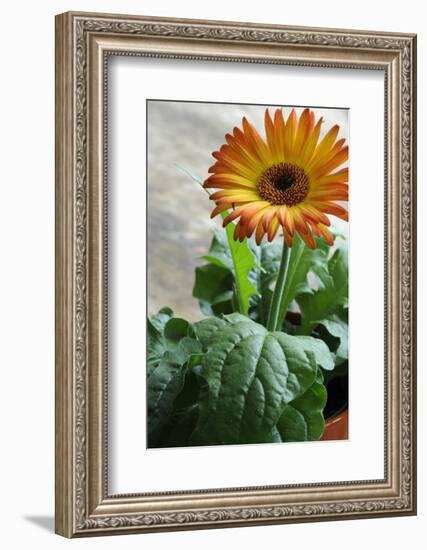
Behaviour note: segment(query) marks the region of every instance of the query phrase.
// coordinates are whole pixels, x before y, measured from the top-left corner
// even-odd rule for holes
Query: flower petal
[[[258,158],[252,155],[250,151],[246,146],[245,142],[242,144],[238,142],[240,141],[233,136],[227,133],[225,137],[226,138],[227,144],[230,148],[230,150],[227,150],[227,154],[233,159],[238,159],[242,163],[246,165],[255,172],[258,172],[261,166]],[[237,128],[233,129],[236,136],[238,133],[238,129]],[[243,133],[239,129],[240,135],[244,137]]]
[[[294,146],[297,127],[297,118],[295,110],[293,108],[287,120],[285,128],[284,153],[285,162],[293,161],[294,156]]]
[[[216,206],[212,212],[210,217],[213,218],[217,215],[226,211],[231,208],[231,204],[225,203],[218,206]]]
[[[288,247],[291,247],[293,243],[293,236],[290,235],[287,231],[285,227],[283,227],[283,231],[284,237],[286,241]]]
[[[260,244],[266,232],[263,226],[263,222],[259,222],[255,234],[255,238],[257,245],[261,245]]]
[[[259,211],[264,210],[266,206],[269,206],[269,203],[264,201],[256,201],[246,205],[238,207],[225,218],[223,224],[224,228],[230,221],[232,221],[240,216],[240,223],[245,226]]]
[[[299,235],[300,235],[303,240],[307,245],[309,248],[314,249],[316,248],[316,243],[312,233],[308,227],[306,232],[302,232],[298,230]]]
[[[275,138],[274,125],[269,112],[266,108],[265,115],[265,129],[268,147],[269,147],[273,161],[275,162],[279,162],[280,158],[279,148],[279,144]]]
[[[295,222],[293,214],[293,208],[287,208],[286,210],[286,214],[284,220],[284,227],[291,237],[295,236],[294,235],[295,227]]]
[[[209,196],[210,200],[220,201],[233,203],[234,202],[241,202],[255,200],[261,200],[257,193],[250,190],[238,189],[228,189],[217,191]],[[226,198],[226,201],[222,200]]]
[[[278,220],[277,217],[273,217],[269,225],[268,230],[268,241],[271,242],[274,238],[280,225]]]
[[[317,180],[318,185],[319,184],[328,183],[347,183],[349,178],[349,171],[347,167],[342,169],[337,172],[323,176]]]
[[[281,225],[284,226],[285,226],[288,209],[286,205],[281,205],[277,212],[277,216]]]
[[[235,160],[235,154],[231,155],[224,152],[223,154],[219,153],[217,157],[217,162],[209,168],[208,173],[233,173],[243,177],[251,181],[256,181],[259,174],[259,170],[256,170],[245,164],[244,160],[240,162],[243,159]],[[232,148],[228,148],[230,153],[231,149]]]
[[[329,173],[340,165],[348,160],[348,151],[349,149],[347,145],[337,152],[327,163],[322,165],[317,168],[315,173],[316,177],[320,178],[320,177]]]
[[[325,213],[328,214],[334,215],[344,220],[344,221],[348,221],[348,211],[344,208],[336,203],[330,202],[316,202],[313,206]]]
[[[321,237],[322,234],[321,233],[319,228],[319,224],[317,224],[313,222],[310,220],[307,221],[307,222],[310,227],[312,231],[317,237]]]
[[[306,197],[307,201],[312,201],[316,200],[325,201],[337,200],[342,201],[348,201],[348,189],[343,190],[322,190],[310,192]]]
[[[314,115],[307,107],[302,113],[299,119],[295,140],[295,157],[297,161],[301,161],[301,152],[311,131],[313,130],[314,124]]]
[[[279,208],[275,205],[273,205],[265,212],[261,221],[266,232],[272,219],[276,214]]]
[[[259,134],[253,126],[244,116],[242,122],[245,135],[248,141],[252,146],[252,148],[256,153],[259,158],[265,166],[270,165],[273,161],[272,156],[265,143]]]
[[[240,222],[245,229],[247,237],[250,237],[254,231],[256,227],[261,220],[265,212],[268,207],[263,207],[265,208],[260,209],[254,213],[246,215],[246,212],[243,213],[240,219]]]
[[[207,179],[203,184],[203,188],[228,188],[232,186],[242,189],[248,189],[252,190],[256,188],[256,183],[236,174],[229,173],[225,173],[219,174],[216,173],[211,175]]]
[[[316,224],[321,222],[325,225],[330,225],[330,221],[324,213],[320,210],[311,205],[305,205],[300,207],[300,211],[305,219],[310,220]]]
[[[319,224],[318,227],[320,231],[325,239],[329,246],[332,246],[334,243],[334,238],[330,231],[329,231],[327,227],[322,224]]]
[[[236,145],[247,154],[248,158],[257,166],[261,163],[263,165],[261,158],[257,151],[254,147],[252,143],[248,138],[239,128],[235,127],[233,131],[233,134]]]
[[[285,158],[284,154],[285,132],[285,124],[282,109],[276,109],[274,117],[274,136],[277,143],[277,148],[279,155],[278,161],[282,162]]]
[[[321,117],[307,139],[307,141],[305,146],[301,153],[301,166],[305,167],[311,159],[319,138],[321,127],[323,123],[323,117]]]

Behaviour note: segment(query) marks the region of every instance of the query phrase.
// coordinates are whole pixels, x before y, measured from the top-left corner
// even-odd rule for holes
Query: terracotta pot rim
[[[347,407],[341,411],[333,416],[325,420],[325,426],[328,425],[328,426],[332,425],[340,420],[345,413],[348,413],[349,408]]]
[[[320,439],[324,441],[333,440],[348,440],[348,408],[342,411],[338,414],[331,418],[326,421],[324,431]]]

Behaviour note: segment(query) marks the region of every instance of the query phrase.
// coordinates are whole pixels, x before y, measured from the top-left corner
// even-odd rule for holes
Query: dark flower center
[[[260,197],[272,204],[293,206],[303,201],[308,193],[309,185],[309,179],[303,169],[298,166],[288,163],[280,163],[270,167],[262,173],[257,183],[257,189]]]

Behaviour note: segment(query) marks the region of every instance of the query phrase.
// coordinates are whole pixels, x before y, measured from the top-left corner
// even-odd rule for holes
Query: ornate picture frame
[[[186,20],[70,12],[56,16],[56,511],[56,533],[67,537],[254,525],[407,515],[416,514],[416,91],[416,36],[409,34],[305,28],[229,22]],[[384,149],[386,202],[385,223],[386,290],[385,331],[385,420],[384,479],[189,491],[117,495],[108,493],[108,434],[106,306],[106,145],[107,58],[112,55],[250,63],[261,63],[384,71]]]

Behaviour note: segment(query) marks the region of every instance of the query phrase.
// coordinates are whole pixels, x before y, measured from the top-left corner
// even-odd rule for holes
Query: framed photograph
[[[406,515],[416,514],[415,334],[416,286],[415,182],[416,36],[409,34],[323,29],[69,12],[56,17],[56,533],[68,537]]]

